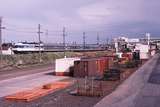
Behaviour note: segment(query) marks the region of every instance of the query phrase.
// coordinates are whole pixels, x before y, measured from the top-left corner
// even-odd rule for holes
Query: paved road
[[[0,81],[0,97],[3,97],[8,95],[13,94],[17,92],[24,91],[22,90],[27,90],[37,87],[41,86],[45,84],[61,80],[68,78],[69,77],[64,77],[54,76],[49,73],[53,71],[46,71],[44,72],[34,74],[26,75],[27,76],[22,76],[14,78],[3,80]]]
[[[19,92],[25,90],[27,90],[44,85],[45,84],[57,81],[68,78],[66,77],[61,77],[52,75],[52,74],[54,70],[54,64],[48,64],[50,65],[45,65],[32,67],[28,68],[21,69],[17,69],[10,71],[6,71],[0,72],[0,97],[2,97]]]
[[[155,56],[144,65],[138,70],[122,84],[117,88],[114,92],[107,96],[105,98],[95,105],[95,107],[160,107],[160,56],[159,54]]]
[[[15,69],[11,70],[3,71],[0,72],[0,81],[3,80],[4,80],[17,77],[26,75],[35,74],[37,73],[49,71],[49,70],[54,71],[54,67],[55,69],[54,64],[48,64],[46,65],[42,65],[30,67],[19,69]]]

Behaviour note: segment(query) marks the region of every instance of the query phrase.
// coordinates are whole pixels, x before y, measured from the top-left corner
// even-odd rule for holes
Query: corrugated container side
[[[126,57],[130,60],[134,59],[133,58],[132,55],[133,57],[132,53],[124,53],[123,52],[122,57]]]
[[[96,61],[94,60],[92,61],[88,61],[88,69],[87,73],[88,71],[88,76],[90,77],[98,75],[97,74],[97,68]]]
[[[75,61],[74,64],[74,77],[84,77],[88,74],[86,74],[86,69],[87,71],[86,66],[87,62],[81,61]]]
[[[142,59],[146,60],[149,59],[149,54],[145,52],[140,52],[140,59],[144,60]]]
[[[108,58],[104,58],[103,56],[103,58],[85,59],[85,61],[83,60],[79,61],[75,61],[74,66],[74,76],[77,77],[81,77],[90,76],[88,77],[95,76],[103,76],[105,70],[108,69],[109,69],[109,60]]]

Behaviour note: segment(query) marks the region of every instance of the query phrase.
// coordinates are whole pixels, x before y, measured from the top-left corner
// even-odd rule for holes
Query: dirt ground
[[[92,107],[97,103],[105,96],[109,94],[116,89],[116,87],[132,74],[137,68],[133,68],[135,69],[127,69],[126,72],[123,73],[124,76],[122,77],[120,81],[93,81],[96,82],[98,85],[98,82],[102,82],[103,89],[104,93],[104,95],[100,97],[96,97],[78,96],[70,95],[69,92],[70,92],[76,88],[76,84],[75,84],[72,86],[62,90],[56,92],[48,95],[44,97],[38,99],[30,102],[23,102],[7,101],[3,98],[0,99],[0,107]],[[68,80],[63,80],[66,81],[73,81],[77,80],[74,78],[72,78]],[[84,79],[78,79],[79,81],[84,82]]]
[[[75,90],[77,86],[76,81],[75,84],[74,85],[62,90],[60,90],[51,94],[48,95],[35,100],[30,102],[23,102],[7,101],[3,98],[0,98],[0,107],[92,107],[97,103],[104,97],[112,92],[125,80],[133,73],[139,68],[131,68],[129,69],[125,69],[125,70],[121,75],[121,80],[117,81],[99,81],[95,80],[94,82],[98,84],[100,82],[101,82],[103,87],[104,95],[100,97],[96,97],[78,96],[70,95],[69,93],[74,90]],[[77,80],[77,78],[71,78],[68,80],[63,80],[66,81],[75,81]],[[84,82],[84,79],[78,79],[78,80],[82,82]]]
[[[33,101],[28,103],[29,102],[19,102],[11,101],[7,101],[3,98],[0,99],[0,107],[92,107],[98,102],[107,94],[108,94],[114,90],[119,83],[119,81],[114,81],[110,82],[104,81],[103,84],[105,91],[105,95],[101,97],[94,97],[78,96],[71,95],[68,93],[75,89],[76,85],[76,84],[72,86],[62,90],[56,92],[46,96]],[[82,78],[81,81],[84,81]],[[71,80],[73,80],[72,78]]]

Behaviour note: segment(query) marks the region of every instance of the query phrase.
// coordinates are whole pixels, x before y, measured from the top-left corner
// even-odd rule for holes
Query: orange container
[[[124,53],[123,52],[122,57],[125,57],[129,59],[130,60],[134,59],[133,58],[133,57],[132,53]]]
[[[99,76],[102,77],[104,73],[105,70],[108,69],[109,69],[109,58],[104,57],[100,57],[98,58],[88,58],[82,59],[79,61],[75,61],[74,64],[74,76],[77,77],[84,77],[86,76],[90,77],[94,76],[95,77]]]

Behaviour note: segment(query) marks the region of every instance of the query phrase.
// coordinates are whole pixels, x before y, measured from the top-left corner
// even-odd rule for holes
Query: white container
[[[136,46],[134,50],[137,51],[137,49],[140,53],[140,59],[149,59],[149,49],[150,49],[148,45],[140,44],[136,44]]]
[[[10,49],[12,48],[8,48],[8,50],[2,50],[2,54],[5,55],[11,55],[15,53]]]
[[[56,59],[55,64],[55,75],[64,76],[64,75],[68,75],[70,72],[70,67],[74,66],[74,61],[80,60],[80,58],[64,58],[62,59]]]
[[[122,54],[124,54],[122,52],[119,52],[115,54],[119,57],[117,58],[122,58]]]
[[[140,52],[140,59],[149,59],[149,54],[145,52]]]
[[[154,48],[153,51],[152,49],[150,53],[152,57],[153,56],[156,54],[156,50]]]
[[[149,46],[147,45],[140,44],[136,44],[135,50],[139,50],[141,52],[148,53],[149,51]]]

